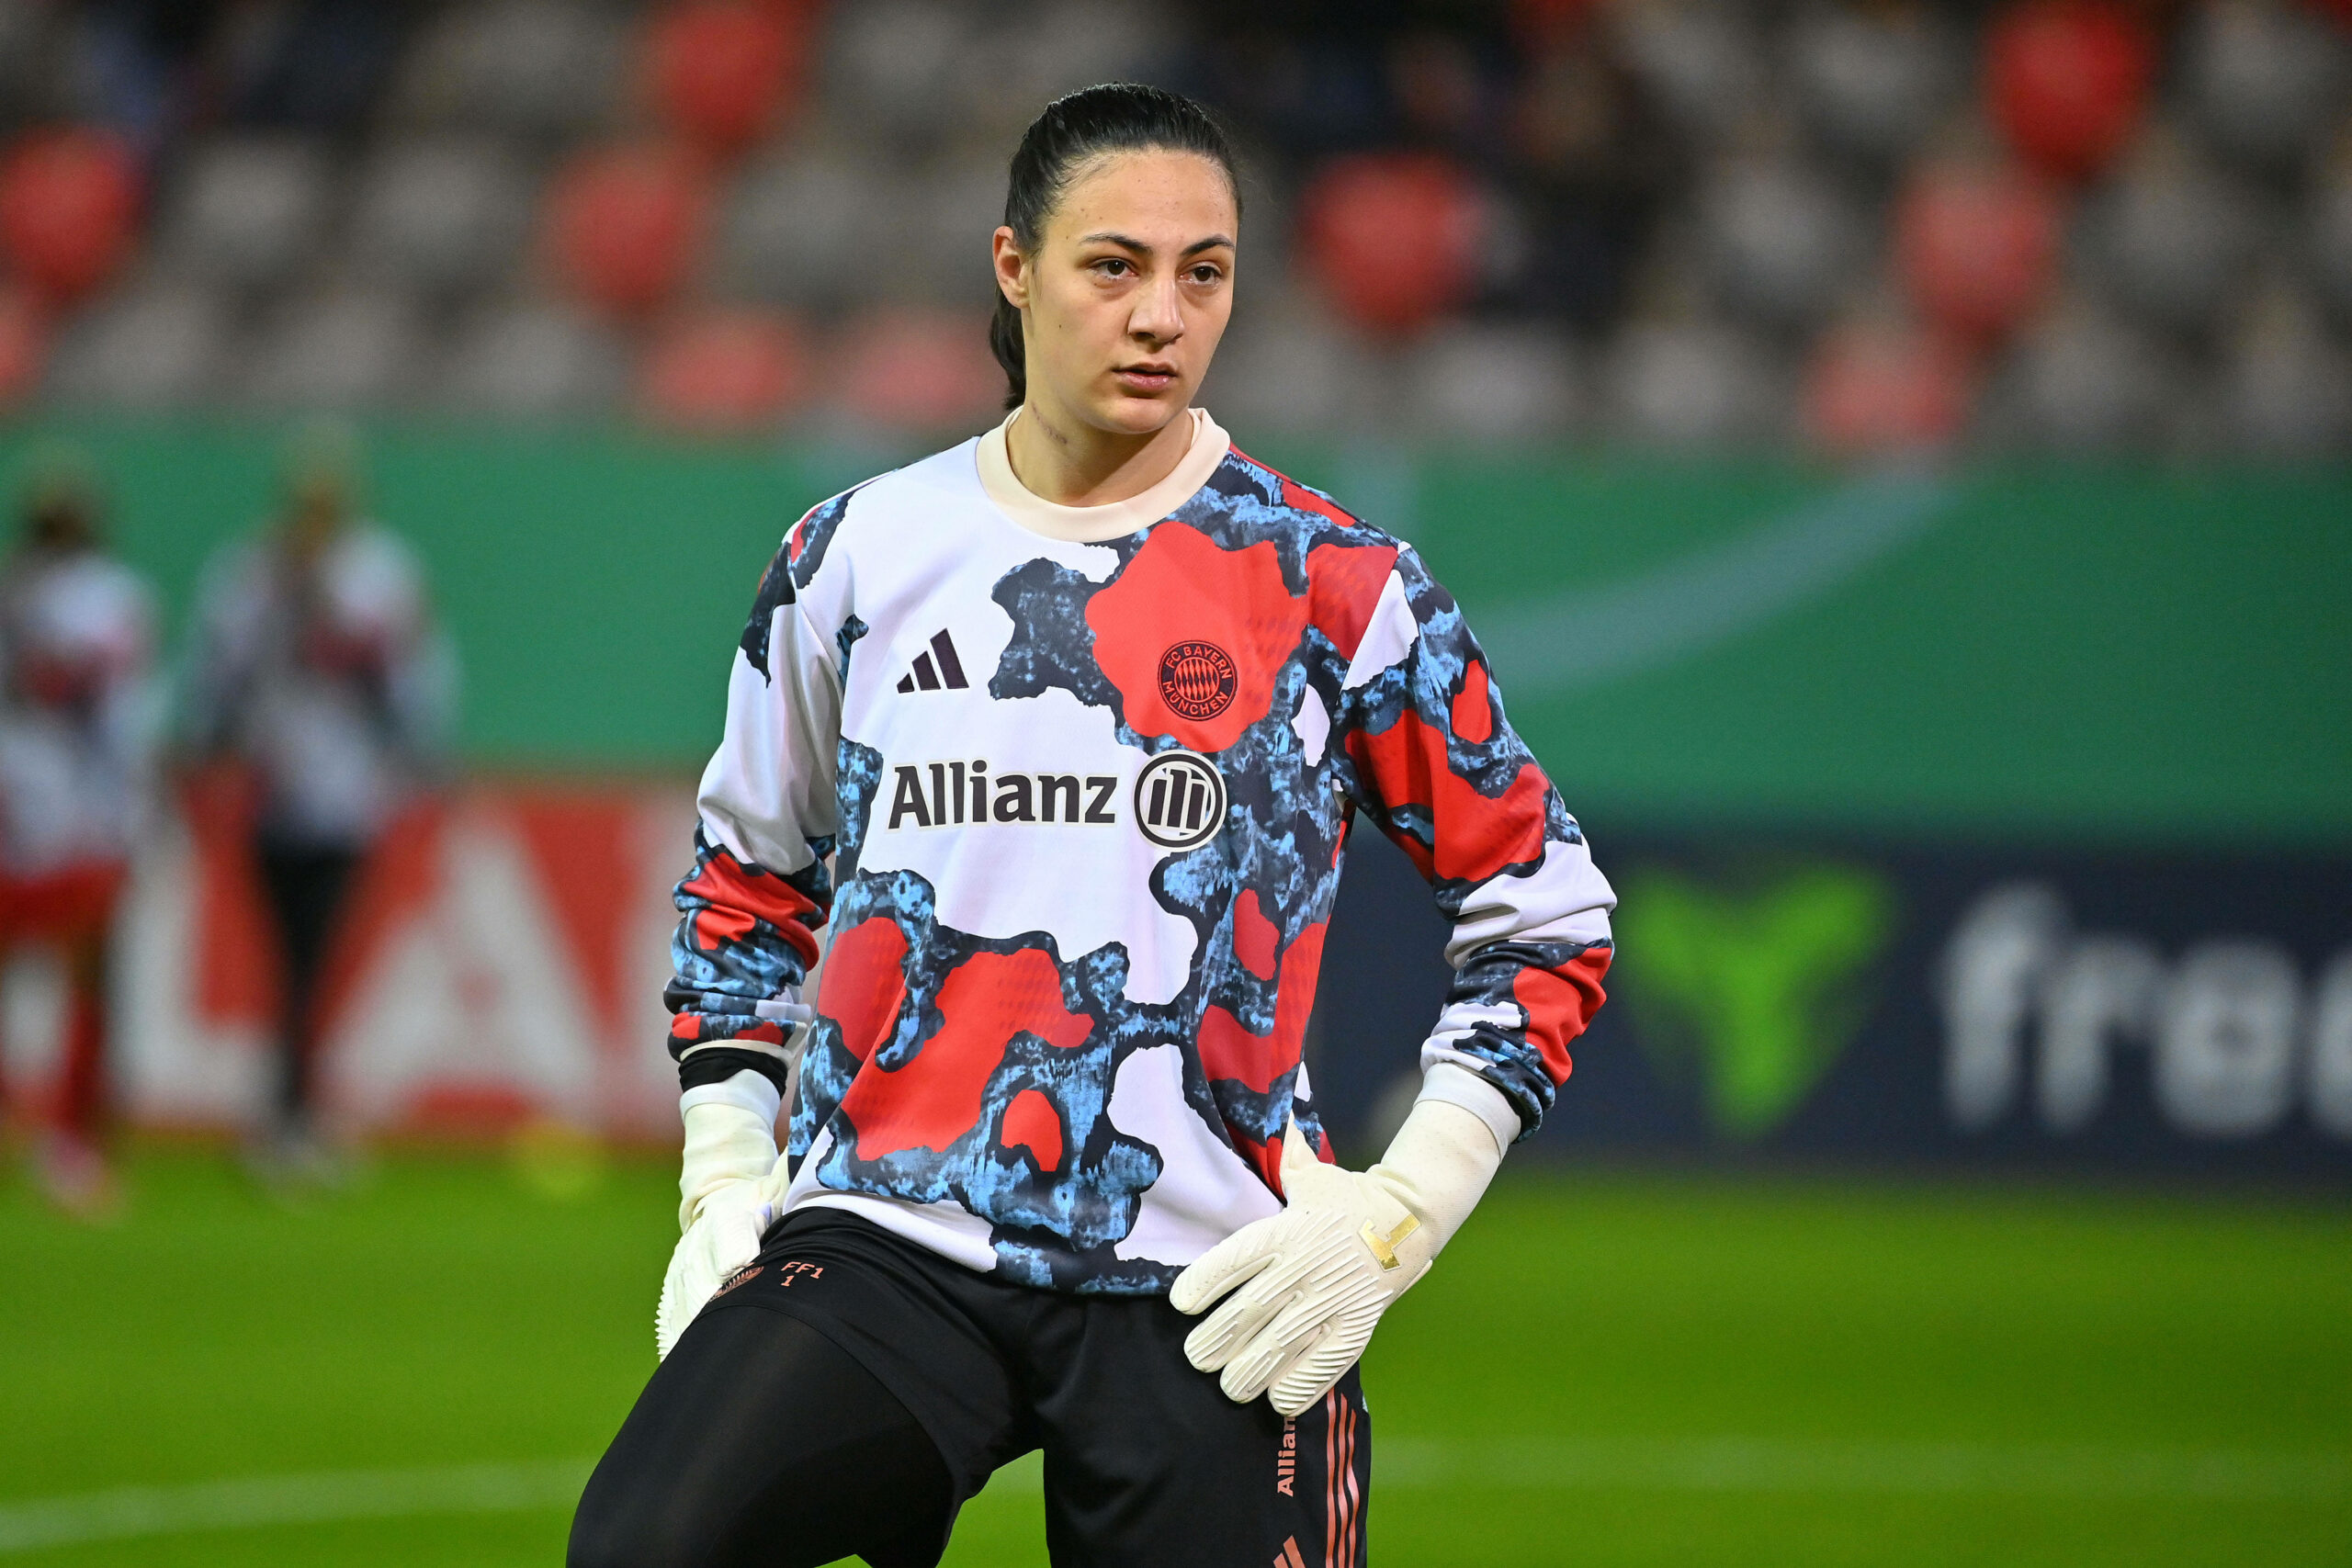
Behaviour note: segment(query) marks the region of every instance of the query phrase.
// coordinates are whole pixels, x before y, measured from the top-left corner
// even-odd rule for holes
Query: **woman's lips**
[[[1163,391],[1174,384],[1177,378],[1174,370],[1142,367],[1125,367],[1114,371],[1115,378],[1130,391],[1148,394]]]

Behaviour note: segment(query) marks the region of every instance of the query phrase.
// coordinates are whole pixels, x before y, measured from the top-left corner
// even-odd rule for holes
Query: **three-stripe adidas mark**
[[[968,684],[959,657],[947,631],[943,629],[930,639],[931,652],[918,654],[913,661],[911,671],[898,682],[896,690],[903,694],[919,690],[966,689]]]

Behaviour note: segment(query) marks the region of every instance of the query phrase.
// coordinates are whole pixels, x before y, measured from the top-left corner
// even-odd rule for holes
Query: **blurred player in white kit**
[[[31,945],[51,947],[64,964],[67,991],[62,1056],[37,1141],[38,1173],[51,1198],[68,1212],[95,1216],[111,1208],[116,1193],[105,1155],[107,938],[147,813],[156,731],[153,667],[154,612],[146,584],[103,547],[98,496],[85,475],[61,466],[34,481],[26,498],[19,542],[0,571],[0,959]]]
[[[353,453],[343,437],[315,434],[295,453],[282,517],[267,530],[227,546],[208,567],[199,592],[189,674],[190,739],[198,753],[243,766],[254,786],[253,834],[262,881],[287,961],[277,1079],[256,1158],[265,1178],[300,1179],[333,1176],[335,1163],[318,1137],[313,1090],[321,1032],[320,986],[358,869],[395,817],[437,773],[454,705],[455,660],[432,615],[423,573],[411,550],[391,533],[356,514]]]

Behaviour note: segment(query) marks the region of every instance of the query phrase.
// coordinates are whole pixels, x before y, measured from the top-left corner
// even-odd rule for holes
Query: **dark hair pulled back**
[[[1053,101],[1027,128],[1011,163],[1003,221],[1024,254],[1035,256],[1046,221],[1080,169],[1097,156],[1122,152],[1157,150],[1193,152],[1215,161],[1233,186],[1237,212],[1241,200],[1238,162],[1226,132],[1206,109],[1188,97],[1150,85],[1117,82],[1086,88]],[[999,289],[989,329],[989,346],[1010,382],[1006,409],[1018,408],[1025,398],[1026,378],[1022,316]]]

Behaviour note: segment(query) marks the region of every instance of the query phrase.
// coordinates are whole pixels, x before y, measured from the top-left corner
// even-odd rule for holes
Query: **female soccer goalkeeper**
[[[1567,1047],[1601,1000],[1612,897],[1552,785],[1507,723],[1493,677],[1454,604],[1408,546],[1239,452],[1193,397],[1226,329],[1235,288],[1239,199],[1228,142],[1197,105],[1153,88],[1112,85],[1057,100],[1028,129],[1012,163],[991,340],[1012,387],[1002,425],[822,503],[793,526],[761,584],[732,665],[725,736],[702,781],[695,864],[679,886],[671,1044],[684,1082],[683,1236],[658,1309],[662,1363],[589,1484],[571,1534],[572,1565],[935,1563],[960,1504],[1012,1457],[1041,1447],[1053,1562],[1235,1568],[1363,1563],[1370,1430],[1354,1366],[1384,1310],[1425,1272],[1569,1071]],[[1422,1050],[1426,1088],[1383,1160],[1361,1174],[1331,1164],[1300,1056],[1351,814],[1362,812],[1415,859],[1452,923],[1453,990]],[[797,997],[828,923],[833,931],[812,1008]]]

